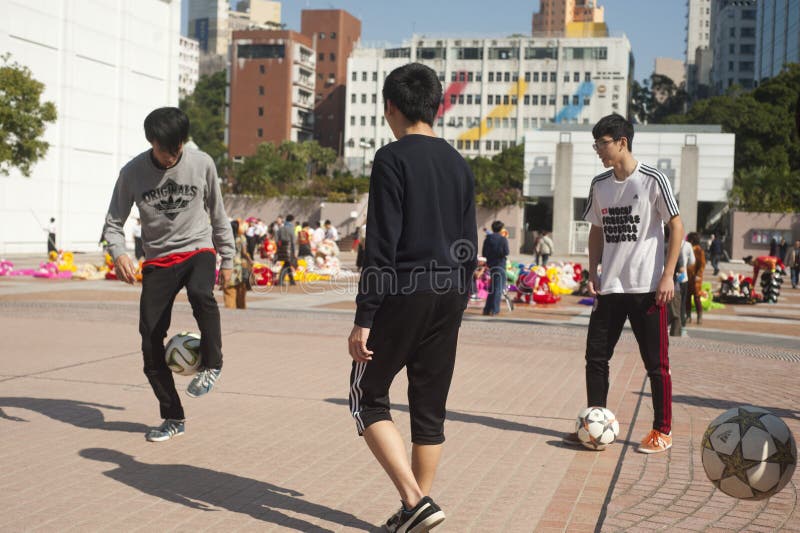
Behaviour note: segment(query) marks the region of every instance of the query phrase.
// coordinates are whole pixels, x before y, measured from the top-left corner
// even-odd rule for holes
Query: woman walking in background
[[[686,305],[687,323],[691,323],[691,309],[693,300],[697,315],[696,325],[702,325],[702,312],[703,310],[700,296],[704,270],[706,265],[705,253],[700,245],[699,233],[693,232],[688,234],[687,240],[692,246],[695,258],[695,263],[687,266],[689,296],[685,304]]]

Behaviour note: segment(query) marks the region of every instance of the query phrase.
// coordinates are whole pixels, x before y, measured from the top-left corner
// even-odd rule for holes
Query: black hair
[[[303,228],[307,228],[309,227],[309,223],[307,222],[303,222],[301,226]]]
[[[333,224],[330,222],[332,221],[328,219],[326,220],[325,220],[324,224],[326,225]]]
[[[190,124],[189,120],[185,113],[178,108],[174,107],[162,107],[153,111],[145,118],[144,125],[145,135],[148,142],[157,142],[160,147],[174,155],[177,154],[182,144],[188,140]]]
[[[491,227],[493,233],[498,233],[504,228],[504,224],[503,222],[499,220],[494,220],[496,221],[492,222]]]
[[[442,86],[435,71],[429,67],[418,63],[410,63],[395,69],[388,75],[384,83],[382,93],[385,107],[386,101],[390,101],[411,123],[423,122],[432,126],[437,114],[442,98]]]
[[[687,241],[694,246],[700,244],[700,240],[699,235],[697,232],[692,232],[687,235]]]
[[[239,224],[238,220],[234,220],[236,219],[230,221],[232,231],[235,238],[238,234]]]
[[[53,222],[55,222],[55,218],[53,217],[51,217],[50,220],[51,224]]]
[[[294,216],[292,214],[288,214],[285,219],[287,222],[291,222],[294,221]]]
[[[595,125],[592,130],[592,134],[595,140],[597,140],[606,135],[610,136],[615,141],[626,137],[628,151],[632,153],[632,142],[634,135],[634,129],[632,123],[617,113],[613,113],[602,118]]]

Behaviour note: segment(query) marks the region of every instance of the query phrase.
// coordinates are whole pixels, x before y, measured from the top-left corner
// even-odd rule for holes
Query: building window
[[[264,108],[262,107],[258,107],[258,116],[263,116],[264,114]]]
[[[574,74],[573,72],[573,81],[576,82],[580,82],[580,74],[579,72],[575,72]]]
[[[557,74],[555,71],[551,71],[550,74],[550,80],[548,81],[555,83],[556,81]]]
[[[505,72],[503,81],[505,82],[509,82],[510,80],[510,72]]]
[[[538,105],[539,103],[539,96],[537,95],[532,95],[531,98],[531,105]]]
[[[510,120],[510,126],[512,129],[516,129],[517,127],[517,119],[514,117],[513,116]]]
[[[473,102],[473,96],[474,95],[470,94],[466,96],[466,103],[468,104],[472,104]]]
[[[528,129],[529,127],[529,118],[523,118],[523,129]]]
[[[351,96],[351,103],[356,103],[357,101],[357,95],[354,93],[352,93]]]
[[[503,119],[502,117],[502,127],[504,128],[508,128],[509,126],[509,119],[508,117],[504,117]]]
[[[729,52],[730,54],[734,54],[735,52],[735,44],[729,44]]]
[[[487,99],[488,105],[493,105],[493,95],[488,95]]]
[[[353,81],[357,81],[357,72],[355,71],[353,71],[351,76],[351,80]]]
[[[569,96],[567,95],[563,95],[562,98],[562,105],[567,106],[565,105],[569,105]]]
[[[577,95],[573,95],[572,98],[572,105],[574,106],[578,106],[579,104],[579,96]]]
[[[372,81],[377,81],[377,71],[373,71],[372,74]]]
[[[381,126],[384,126],[385,124],[385,117],[383,116],[381,116]]]
[[[456,104],[457,100],[457,96],[452,94],[450,96],[450,104],[452,105]]]
[[[503,105],[509,105],[509,95],[504,95],[503,98]]]
[[[735,70],[734,67],[734,63],[733,61],[729,61],[728,64],[728,68],[729,72],[733,72]]]
[[[590,82],[592,78],[591,73],[592,72],[585,72],[584,75],[584,81],[586,82]]]
[[[336,32],[331,32],[330,35],[330,39],[336,39]]]
[[[366,124],[366,117],[362,115],[361,117],[360,115],[360,124],[361,126],[365,126]]]
[[[583,105],[585,106],[589,106],[590,104],[590,98],[588,97],[584,97],[583,101]]]
[[[549,102],[548,102],[550,106],[555,106],[556,104],[556,95],[550,95],[549,98]]]
[[[259,65],[259,70],[261,74],[265,74],[265,70],[266,70],[264,65]]]
[[[568,82],[570,81],[570,77],[569,72],[565,72],[564,75],[563,80],[564,82]]]
[[[463,140],[459,139],[458,141],[457,139],[457,149],[461,150],[465,148],[464,147]]]
[[[473,73],[471,70],[469,73],[468,71],[467,80],[468,82],[472,82],[473,80]]]
[[[500,141],[495,140],[494,142],[493,140],[493,148],[495,151],[499,151],[500,149]]]
[[[476,94],[474,99],[474,103],[480,105],[481,103],[481,96],[480,94]]]
[[[351,126],[355,126],[356,122],[356,117],[354,116],[350,116],[350,124]]]
[[[489,82],[493,82],[494,80],[494,72],[489,72],[488,75],[488,80]]]
[[[363,72],[362,73],[362,81],[366,82],[367,80],[368,73],[365,71]]]
[[[734,37],[736,36],[735,32],[736,28],[735,27],[731,27],[729,30],[729,33],[730,37]]]
[[[321,52],[318,55],[318,61],[324,61],[325,57],[325,54]]]
[[[377,96],[374,92],[371,96],[371,100],[373,104],[377,103]]]
[[[367,102],[367,97],[366,93],[365,93],[361,95],[361,102],[362,104],[366,104]]]
[[[512,95],[511,98],[511,105],[517,105],[517,102],[518,100],[516,95]]]
[[[330,53],[329,56],[329,60],[333,62],[333,60],[334,62],[336,57],[335,53]]]
[[[452,73],[451,71],[451,82],[455,82],[457,79],[457,72],[453,71]]]
[[[376,118],[374,115],[370,117],[370,124],[371,126],[375,126],[376,124]]]
[[[258,128],[257,131],[257,137],[261,138],[262,136],[263,138],[263,130],[262,128]]]
[[[539,80],[539,73],[537,72],[533,72],[533,77],[532,75],[533,82],[538,82]]]
[[[320,32],[318,35],[318,37],[320,40],[325,39],[326,35],[324,32]]]
[[[530,105],[530,95],[524,95],[523,100],[524,105]]]
[[[264,91],[264,86],[259,86],[259,95],[263,95],[265,94]]]
[[[477,82],[481,82],[482,80],[482,72],[476,72],[475,75],[475,81]]]
[[[530,82],[530,72],[525,72],[524,77],[525,82]]]
[[[464,104],[464,100],[465,96],[464,94],[460,94],[459,96],[458,94],[458,103],[460,104]]]

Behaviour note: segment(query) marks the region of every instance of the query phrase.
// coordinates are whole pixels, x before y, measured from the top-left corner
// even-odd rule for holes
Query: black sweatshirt
[[[476,266],[477,246],[477,233],[475,209],[474,178],[468,165],[461,155],[443,139],[413,133],[385,146],[377,151],[372,169],[366,230],[365,258],[357,299],[356,325],[371,329],[374,316],[386,295],[432,291],[459,290],[464,296],[465,307],[469,293],[469,282]]]

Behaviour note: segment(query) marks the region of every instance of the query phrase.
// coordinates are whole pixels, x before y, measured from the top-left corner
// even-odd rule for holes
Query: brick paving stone
[[[381,523],[397,506],[397,495],[356,434],[347,410],[349,362],[344,343],[353,315],[332,309],[288,308],[286,303],[302,294],[268,295],[253,300],[260,308],[237,312],[222,309],[225,368],[217,389],[207,398],[186,401],[187,435],[161,445],[144,442],[143,431],[158,420],[156,405],[143,374],[138,349],[136,289],[110,283],[61,284],[56,292],[38,281],[7,283],[0,277],[0,330],[16,334],[0,336],[0,431],[5,441],[0,462],[0,531],[189,531],[365,531]],[[594,531],[599,524],[603,531],[702,530],[733,528],[800,531],[796,482],[767,502],[738,502],[718,492],[706,479],[698,453],[703,432],[710,419],[733,405],[752,403],[774,410],[798,434],[800,392],[795,385],[800,349],[764,348],[764,338],[754,337],[751,344],[677,338],[670,348],[674,386],[674,446],[668,453],[648,456],[635,453],[635,446],[653,422],[649,389],[633,337],[626,330],[613,359],[609,405],[621,422],[620,440],[600,454],[561,446],[559,437],[574,426],[574,417],[584,402],[583,357],[586,327],[466,318],[462,327],[458,360],[449,401],[448,440],[433,495],[449,515],[440,531]],[[392,389],[393,415],[403,436],[409,438],[405,374],[400,373]],[[197,329],[183,298],[175,306],[172,331]],[[188,379],[177,377],[181,392]]]

